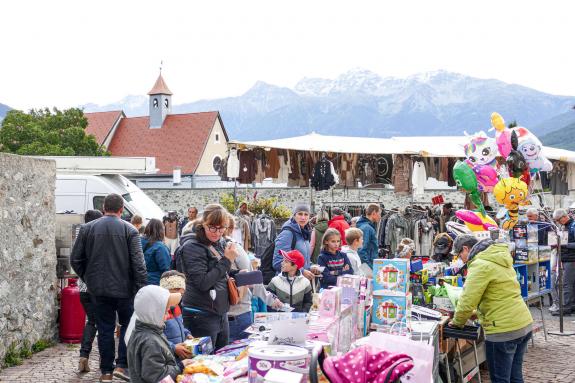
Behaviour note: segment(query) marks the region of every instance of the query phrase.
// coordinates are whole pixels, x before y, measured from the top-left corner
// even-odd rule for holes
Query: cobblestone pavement
[[[96,342],[89,361],[92,372],[81,375],[77,374],[79,351],[79,345],[72,345],[60,344],[36,354],[32,358],[25,360],[22,365],[5,369],[0,372],[0,382],[40,382],[44,383],[57,382],[97,382],[100,375],[98,370],[99,358]],[[575,382],[575,337],[563,337],[548,335],[548,339],[545,343],[542,331],[534,335],[534,346],[529,345],[524,362],[524,377],[526,383],[566,382]],[[548,330],[555,330],[559,328],[559,322],[557,317],[551,317],[545,308],[545,317]],[[575,331],[575,316],[567,316],[564,322],[565,330]],[[534,320],[540,320],[540,311],[532,308]],[[487,371],[482,371],[483,382],[489,382]],[[114,382],[123,382],[115,377]]]

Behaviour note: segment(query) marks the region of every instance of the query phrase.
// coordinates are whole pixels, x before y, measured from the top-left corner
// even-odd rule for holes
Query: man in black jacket
[[[555,210],[553,214],[553,218],[555,222],[563,226],[564,230],[568,232],[568,243],[561,245],[561,258],[563,269],[563,301],[564,313],[568,314],[575,312],[575,221],[568,213],[566,209],[560,209]],[[550,310],[552,315],[559,315],[559,309],[557,306],[556,310]]]
[[[147,274],[138,231],[130,224],[122,220],[123,200],[119,194],[109,194],[104,201],[105,216],[89,223],[82,225],[72,251],[70,259],[72,267],[80,278],[85,281],[94,300],[98,333],[98,344],[100,355],[101,382],[112,382],[113,375],[129,382],[129,374],[127,370],[127,353],[124,338],[125,332],[133,312],[133,302],[136,292],[147,283]],[[116,368],[114,368],[115,347],[114,340],[114,332],[116,324],[116,312],[121,327]]]

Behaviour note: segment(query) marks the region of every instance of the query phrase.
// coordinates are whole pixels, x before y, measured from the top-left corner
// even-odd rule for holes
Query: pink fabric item
[[[380,383],[393,382],[408,372],[413,368],[412,358],[405,354],[395,354],[372,347],[368,345],[364,345],[341,356],[326,358],[322,366],[325,373],[332,383]]]

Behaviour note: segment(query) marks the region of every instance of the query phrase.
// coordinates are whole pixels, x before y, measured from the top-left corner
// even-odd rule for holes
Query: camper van
[[[133,215],[140,215],[143,219],[145,223],[152,218],[156,218],[161,220],[164,215],[163,211],[140,189],[125,177],[118,174],[103,174],[97,175],[75,174],[57,174],[55,195],[56,203],[56,213],[62,213],[66,212],[83,214],[88,210],[94,209],[99,210],[103,210],[103,205],[104,199],[108,194],[115,193],[121,195],[124,200],[124,209],[122,218],[129,221]]]

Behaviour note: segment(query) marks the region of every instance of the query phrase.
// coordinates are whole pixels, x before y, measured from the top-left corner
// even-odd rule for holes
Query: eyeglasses
[[[211,226],[207,226],[207,229],[212,233],[217,233],[215,232],[223,233],[229,228],[227,227],[221,227]]]

